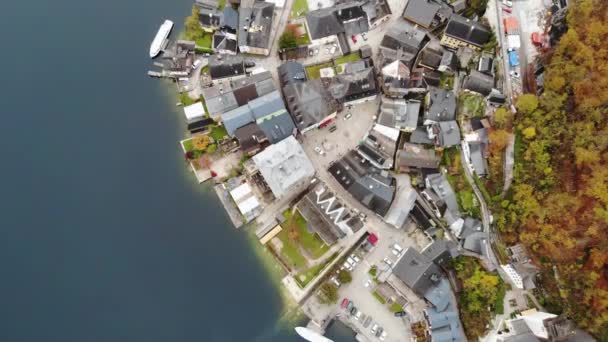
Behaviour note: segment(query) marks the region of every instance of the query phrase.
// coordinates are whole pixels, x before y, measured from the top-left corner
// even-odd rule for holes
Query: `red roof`
[[[368,242],[369,242],[373,245],[377,244],[378,238],[375,234],[371,233],[372,234],[369,234],[367,238]]]
[[[508,33],[517,32],[518,28],[518,24],[519,25],[517,20],[516,17],[507,17],[503,19],[504,25],[504,29],[506,33]]]

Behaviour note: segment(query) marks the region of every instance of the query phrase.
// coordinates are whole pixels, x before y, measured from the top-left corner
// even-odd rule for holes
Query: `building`
[[[479,50],[490,40],[492,33],[489,28],[475,21],[454,13],[450,18],[445,29],[441,40],[441,44],[449,48],[456,49],[460,47],[468,47],[475,50]]]
[[[245,64],[243,59],[241,56],[221,55],[213,55],[209,57],[209,74],[214,84],[216,84],[221,81],[230,81],[246,77]]]
[[[292,135],[276,144],[270,146],[252,158],[264,180],[269,187],[276,198],[281,198],[298,189],[308,184],[315,174],[315,170],[299,142]]]
[[[421,251],[421,254],[429,259],[438,266],[446,268],[448,267],[452,258],[456,257],[458,253],[456,245],[452,241],[442,240],[434,240]]]
[[[398,151],[397,158],[397,162],[400,172],[403,172],[407,173],[416,170],[437,170],[439,166],[439,161],[436,152],[433,148],[428,149],[421,145],[409,143],[405,143],[402,149]]]
[[[311,45],[321,45],[331,41],[337,41],[340,34],[344,34],[344,28],[337,15],[334,8],[325,8],[311,11],[306,14],[306,25],[311,41]]]
[[[494,79],[492,75],[487,74],[474,70],[467,76],[465,78],[463,82],[462,88],[471,92],[477,93],[483,95],[484,97],[490,95],[494,86]]]
[[[592,340],[582,334],[579,337],[576,327],[572,321],[562,316],[538,311],[535,308],[521,312],[516,318],[505,321],[508,331],[505,333],[497,336],[497,342],[542,341],[588,341]]]
[[[417,100],[393,99],[383,96],[381,101],[380,112],[378,116],[378,124],[388,127],[395,128],[407,132],[412,132],[417,128],[419,114],[421,106],[421,102]]]
[[[268,139],[263,131],[259,127],[256,123],[250,123],[235,130],[235,137],[239,143],[241,149],[245,154],[250,155],[254,155],[260,151],[269,144]]]
[[[290,82],[283,87],[283,93],[287,107],[300,132],[304,133],[311,130],[324,125],[335,119],[337,112],[340,107],[338,103],[333,97],[324,84],[324,80],[320,79],[314,79],[303,82]]]
[[[206,113],[203,104],[200,102],[196,102],[196,103],[183,107],[184,113],[186,118],[189,123],[197,121],[203,119],[206,115]]]
[[[403,228],[409,217],[410,213],[416,204],[417,195],[416,191],[412,188],[409,176],[401,174],[396,176],[397,185],[396,194],[392,204],[384,219],[384,221],[398,229]]]
[[[215,125],[217,123],[212,119],[206,117],[195,121],[189,122],[188,122],[187,126],[188,132],[189,130],[191,134],[200,133],[205,133],[209,131],[211,126]]]
[[[441,208],[445,205],[446,209],[442,211],[450,211],[451,214],[455,216],[460,216],[459,206],[456,195],[445,174],[439,173],[427,175],[425,181],[426,189],[421,193],[437,208]]]
[[[260,215],[262,211],[262,207],[259,201],[255,195],[250,185],[246,182],[244,182],[229,191],[230,195],[234,202],[237,206],[241,214],[245,218],[245,222],[250,222],[256,217]]]
[[[306,81],[306,74],[304,66],[300,63],[293,61],[286,61],[285,63],[281,64],[278,68],[279,81],[281,86],[284,87],[288,84],[302,82]]]
[[[363,69],[354,71],[349,70],[332,78],[329,86],[329,90],[334,99],[340,104],[353,105],[363,103],[375,99],[375,98],[379,92],[376,82],[375,72],[373,67],[367,67]]]
[[[214,31],[212,46],[214,53],[218,54],[235,55],[237,54],[237,38],[235,34],[222,31]]]
[[[384,217],[387,213],[393,200],[395,193],[395,180],[386,171],[382,171],[374,167],[355,151],[349,151],[345,156],[331,164],[328,170],[344,189],[350,193],[353,197],[363,205],[378,215]]]
[[[421,29],[404,21],[397,21],[387,30],[379,46],[378,57],[378,63],[381,68],[397,60],[402,62],[411,70],[419,52],[428,40],[426,33]]]
[[[218,10],[217,8],[213,8],[201,7],[199,10],[199,17],[198,15],[199,22],[204,31],[208,32],[212,32],[219,29],[223,21],[223,12]]]
[[[443,56],[443,50],[436,40],[433,40],[422,49],[418,61],[418,66],[424,68],[431,70],[436,70],[440,67]]]
[[[226,6],[223,10],[223,21],[221,24],[221,29],[228,33],[236,34],[238,28],[239,20],[239,13],[234,9],[230,6]]]
[[[434,140],[435,146],[439,148],[446,148],[460,144],[460,130],[456,121],[443,121],[436,123],[427,126],[427,130],[429,138]]]
[[[239,48],[240,52],[267,56],[270,52],[270,38],[272,34],[272,27],[275,5],[272,3],[261,1],[257,1],[252,3],[252,7],[240,7],[239,12],[239,24],[237,32]]]
[[[437,14],[440,8],[439,4],[431,0],[409,0],[404,10],[403,14],[403,18],[415,24],[428,29],[438,25],[439,21],[437,17]]]
[[[393,168],[394,162],[394,156],[400,132],[398,129],[377,124],[374,124],[368,132],[363,138],[362,142],[357,146],[357,153],[371,163],[375,167],[379,169],[389,170]]]
[[[318,182],[296,205],[296,207],[308,224],[308,228],[317,234],[328,246],[333,244],[339,239],[352,234],[358,231],[363,227],[363,223],[358,216],[351,210],[345,207],[332,191],[323,182]]]
[[[453,121],[456,117],[456,95],[451,91],[443,89],[432,89],[427,96],[427,110],[424,116],[424,125],[428,125],[444,121]]]

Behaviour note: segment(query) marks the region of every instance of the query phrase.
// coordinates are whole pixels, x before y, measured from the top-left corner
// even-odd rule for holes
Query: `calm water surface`
[[[0,9],[0,27],[3,33],[1,96],[0,150],[2,157],[0,176],[0,341],[12,342],[299,341],[289,325],[280,323],[281,301],[243,234],[233,230],[213,194],[196,184],[185,168],[176,142],[186,134],[182,117],[173,106],[175,99],[168,94],[167,85],[144,75],[151,63],[147,57],[149,44],[163,18],[169,18],[180,24],[190,10],[191,0],[111,0],[97,1],[65,0],[4,1]],[[350,340],[348,333],[339,329],[330,333],[337,340]]]

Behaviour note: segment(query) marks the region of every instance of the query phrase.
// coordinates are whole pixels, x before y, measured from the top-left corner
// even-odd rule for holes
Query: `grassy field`
[[[304,271],[299,273],[294,277],[299,286],[303,288],[312,280],[329,264],[337,257],[339,253],[334,253],[332,256],[323,262]]]
[[[403,311],[403,307],[398,303],[395,302],[390,305],[389,310],[392,312],[396,312]]]
[[[307,0],[294,0],[289,18],[292,19],[296,18],[301,17],[308,12],[308,4]]]
[[[331,67],[333,67],[333,65],[330,61],[326,63],[318,64],[309,66],[305,68],[308,79],[315,79],[320,78],[320,70],[324,68]]]
[[[358,52],[354,52],[335,59],[335,64],[351,63],[357,61],[361,59],[360,55]]]
[[[194,150],[193,143],[193,138],[186,140],[183,141],[183,145],[186,151],[189,152]]]
[[[296,41],[298,46],[307,45],[311,44],[310,43],[310,39],[308,33],[304,24],[297,25],[300,27],[304,30],[304,34],[301,36],[297,37],[297,39]]]
[[[213,35],[214,34],[205,32],[202,37],[195,40],[196,45],[200,47],[205,48],[211,49],[212,47],[212,41]]]
[[[447,176],[448,180],[456,195],[459,206],[462,211],[476,218],[481,218],[480,205],[475,195],[472,187],[465,178],[463,167],[464,167],[461,163],[461,157],[459,151],[455,148],[450,148],[443,152],[443,159],[442,163],[449,169]]]
[[[460,92],[458,99],[458,106],[460,115],[465,116],[469,118],[476,117],[480,117],[484,116],[485,112],[485,101],[482,96],[466,92]]]
[[[286,219],[287,224],[286,229],[294,228],[297,233],[297,239],[301,247],[305,249],[309,253],[312,258],[317,259],[321,257],[329,248],[321,239],[317,234],[309,232],[306,225],[306,221],[298,211],[292,216],[291,210],[284,211],[284,216]]]
[[[220,140],[227,135],[227,132],[224,126],[213,126],[209,134],[215,141]]]
[[[299,245],[289,237],[288,231],[284,229],[277,236],[282,243],[281,255],[285,262],[295,269],[301,269],[307,266],[307,261],[304,256],[300,253],[299,249]]]

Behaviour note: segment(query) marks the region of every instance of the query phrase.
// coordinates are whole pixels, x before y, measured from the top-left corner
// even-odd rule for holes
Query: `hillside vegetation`
[[[543,267],[543,283],[546,306],[554,311],[562,311],[576,321],[579,326],[593,333],[601,340],[608,340],[608,87],[608,1],[596,0],[582,0],[577,2],[572,1],[568,16],[568,30],[553,53],[548,59],[542,96],[524,95],[518,99],[514,127],[522,142],[516,146],[516,166],[514,182],[507,199],[501,203],[496,221],[504,239],[510,242],[520,241],[529,247],[538,263]]]

